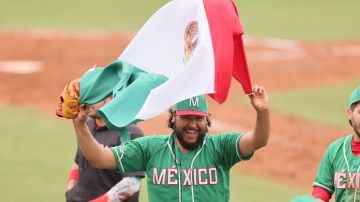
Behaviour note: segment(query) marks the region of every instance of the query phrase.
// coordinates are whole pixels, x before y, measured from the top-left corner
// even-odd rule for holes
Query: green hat
[[[174,112],[175,110],[176,115],[190,115],[205,116],[209,116],[208,109],[208,105],[206,99],[204,95],[198,95],[200,96],[193,97],[182,101],[177,103],[174,107]]]
[[[349,99],[349,107],[353,104],[360,101],[360,86],[358,87],[354,90],[352,92]]]

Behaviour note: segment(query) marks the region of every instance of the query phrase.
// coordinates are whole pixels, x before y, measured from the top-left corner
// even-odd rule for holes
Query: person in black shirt
[[[69,173],[68,180],[68,185],[66,195],[66,202],[73,202],[87,201],[98,202],[118,202],[122,201],[137,202],[139,197],[140,178],[145,176],[145,172],[127,173],[121,174],[113,170],[99,169],[92,167],[78,147],[74,163]],[[110,147],[122,144],[120,138],[121,135],[119,131],[112,131],[107,128],[104,121],[97,112],[98,109],[111,100],[111,96],[98,103],[90,106],[90,117],[87,121],[87,125],[91,133],[97,141],[105,147]],[[131,139],[134,139],[143,136],[142,131],[135,125],[131,125],[126,127],[131,135]]]

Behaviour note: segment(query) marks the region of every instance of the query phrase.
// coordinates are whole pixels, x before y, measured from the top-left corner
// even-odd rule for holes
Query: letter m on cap
[[[197,97],[193,97],[189,99],[189,106],[192,107],[199,107],[199,98]]]

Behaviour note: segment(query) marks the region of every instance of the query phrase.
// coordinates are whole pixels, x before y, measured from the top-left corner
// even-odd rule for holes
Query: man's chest
[[[199,154],[179,155],[175,156],[164,153],[165,154],[159,154],[152,158],[149,162],[147,166],[147,175],[152,184],[157,185],[178,185],[179,183],[183,186],[189,186],[193,185],[197,186],[210,185],[216,185],[219,180],[219,176],[223,176],[222,174],[224,171],[221,165],[211,155]]]
[[[360,158],[351,156],[349,156],[346,158],[342,155],[335,159],[335,161],[333,165],[334,171],[333,175],[334,181],[334,187],[337,189],[357,189],[359,188],[360,178]]]

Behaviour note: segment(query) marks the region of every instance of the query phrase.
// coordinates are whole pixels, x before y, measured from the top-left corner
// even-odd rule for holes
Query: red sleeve
[[[72,180],[72,179],[76,181],[78,180],[79,176],[79,170],[77,166],[76,168],[72,168],[69,172],[68,177],[68,181]]]
[[[106,193],[101,196],[93,200],[88,201],[90,202],[108,202],[109,200],[109,199]]]
[[[331,197],[331,194],[326,190],[325,189],[320,187],[315,186],[313,187],[312,196],[316,198],[320,198],[322,200],[326,202],[330,202],[329,201]]]

